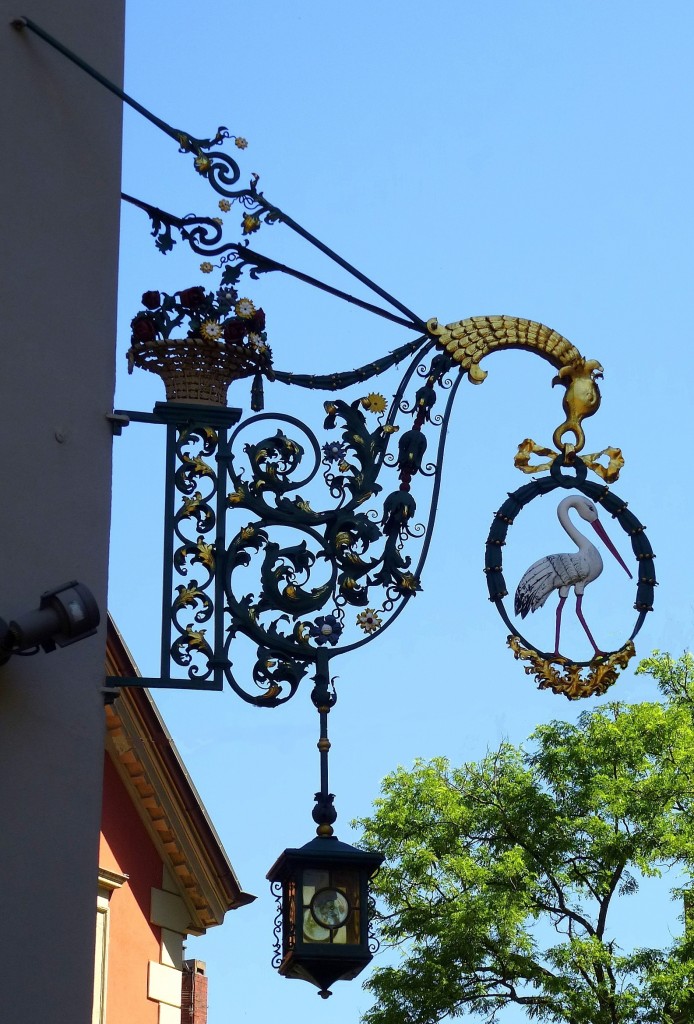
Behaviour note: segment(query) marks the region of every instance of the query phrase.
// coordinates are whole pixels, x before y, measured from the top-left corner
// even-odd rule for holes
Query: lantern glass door
[[[341,870],[316,869],[306,869],[303,873],[302,896],[303,942],[339,945],[357,945],[360,940],[360,921],[359,878],[358,873]]]

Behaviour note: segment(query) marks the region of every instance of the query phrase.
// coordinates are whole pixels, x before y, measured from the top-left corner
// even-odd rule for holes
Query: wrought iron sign
[[[157,248],[166,254],[181,240],[202,258],[200,273],[217,283],[213,290],[199,283],[170,295],[147,290],[133,320],[128,366],[160,375],[166,394],[151,413],[117,410],[113,421],[120,426],[133,420],[162,426],[167,433],[164,585],[160,676],[155,678],[109,679],[110,684],[222,689],[226,682],[243,700],[258,707],[274,708],[291,700],[306,675],[312,679],[311,699],[320,716],[321,787],[313,813],[319,838],[331,839],[336,815],[328,784],[328,715],[337,698],[330,671],[334,658],[377,640],[421,589],[441,485],[445,440],[453,403],[463,378],[480,385],[487,375],[480,363],[490,354],[512,348],[532,353],[551,363],[562,391],[563,419],[554,432],[552,449],[527,439],[519,445],[514,465],[534,479],[509,494],[496,513],[487,538],[485,563],[489,595],[509,631],[507,644],[540,686],[574,699],[604,692],[634,655],[634,639],[652,606],[655,581],[653,553],[640,521],[611,490],[624,461],[618,448],[585,455],[584,421],[599,410],[601,364],[582,355],[570,341],[542,323],[501,315],[472,317],[442,326],[436,317],[421,318],[347,262],[262,194],[257,174],[242,188],[238,158],[219,148],[228,141],[241,153],[247,142],[222,127],[209,139],[198,139],[156,118],[26,18],[18,27],[30,28],[170,136],[218,196],[219,217],[178,216],[128,194],[122,197],[148,215]],[[251,283],[270,271],[284,273],[403,327],[411,336],[398,348],[357,369],[322,375],[298,374],[276,367],[270,343],[273,330],[241,281],[246,271]],[[511,525],[536,496],[559,494],[558,519],[577,547],[573,552],[548,556],[534,563],[517,583],[513,614],[523,619],[558,592],[554,645],[550,652],[526,639],[507,609],[502,553]],[[602,651],[583,614],[583,592],[603,569],[599,550],[579,531],[572,514],[592,526],[629,575],[633,574],[599,522],[602,512],[614,517],[631,544],[636,580],[636,626],[616,651]],[[263,228],[281,225],[294,231],[373,293],[368,302],[252,249],[249,240]],[[323,436],[295,416],[264,411],[265,389],[277,382],[323,394]],[[562,613],[573,588],[576,614],[595,652],[588,662],[575,661],[561,650]],[[226,405],[228,385],[245,377],[251,380],[251,416]],[[405,363],[390,402],[368,382]],[[301,976],[301,956],[314,956],[296,932],[287,976]],[[333,929],[318,917],[308,889],[293,920],[310,909],[317,928]],[[244,642],[252,647],[251,665],[238,671],[237,654]],[[360,947],[339,954],[362,964],[365,932],[358,926]],[[235,239],[224,240],[225,216],[238,214]],[[285,858],[274,879],[289,885]],[[288,901],[300,898],[294,881]]]
[[[624,462],[618,448],[585,455],[583,421],[598,410],[600,363],[585,359],[567,339],[541,324],[512,317],[475,317],[442,327],[434,317],[416,340],[356,371],[325,376],[294,375],[274,368],[263,311],[237,291],[239,267],[224,268],[216,294],[196,286],[170,296],[149,291],[133,321],[129,363],[162,376],[168,397],[152,413],[123,415],[167,424],[167,536],[161,676],[146,684],[221,688],[225,680],[244,701],[269,708],[289,701],[308,672],[317,682],[328,676],[331,659],[375,640],[419,590],[434,523],[448,422],[463,372],[476,384],[485,379],[480,360],[501,348],[527,349],[554,364],[562,387],[564,420],[554,432],[555,451],[528,439],[520,445],[514,464],[536,479],[508,496],[498,511],[488,537],[485,564],[489,593],[511,633],[507,643],[543,687],[573,698],[603,693],[634,654],[633,640],[652,604],[655,581],[653,554],[641,523],[610,490]],[[547,652],[528,641],[506,612],[502,552],[511,524],[530,500],[559,488],[580,493],[559,503],[559,518],[578,550],[541,559],[519,580],[514,608],[522,618],[543,605],[553,590],[559,592],[554,650]],[[630,539],[637,566],[636,625],[617,651],[601,651],[582,613],[583,591],[602,571],[601,555],[568,517],[571,510],[591,524],[628,574],[632,575],[599,522],[598,505],[615,517]],[[357,384],[384,373],[403,358],[410,358],[390,406],[382,394],[364,389],[349,401],[335,396],[323,401],[325,442],[297,417],[261,412],[264,380],[353,395]],[[595,653],[589,662],[576,662],[560,652],[561,615],[571,588],[576,594],[576,612]],[[228,384],[242,377],[252,377],[252,405],[257,413],[246,419],[224,404]],[[249,681],[234,672],[233,654],[241,637],[257,646]],[[428,510],[422,515],[412,487],[417,476],[430,482]],[[321,474],[325,498],[316,501],[306,490]],[[429,447],[437,449],[432,461],[425,461]],[[587,481],[588,470],[602,482]],[[442,414],[433,410],[442,396]],[[187,336],[172,340],[174,330]]]
[[[536,480],[511,494],[498,511],[488,537],[485,564],[490,595],[511,633],[507,643],[541,685],[575,698],[605,691],[633,654],[633,640],[653,602],[655,579],[653,554],[641,523],[609,489],[624,463],[619,448],[584,456],[584,420],[598,412],[602,367],[549,327],[517,317],[484,315],[441,326],[435,316],[425,320],[364,275],[263,195],[256,173],[243,188],[238,158],[219,148],[228,140],[242,153],[248,142],[221,126],[211,138],[199,139],[158,119],[26,17],[14,23],[37,34],[171,137],[218,196],[219,217],[177,216],[126,194],[122,198],[147,213],[158,250],[167,254],[180,238],[202,257],[201,274],[219,273],[216,291],[197,284],[170,295],[148,290],[133,320],[129,365],[161,375],[167,397],[151,413],[117,411],[116,422],[138,421],[165,424],[167,429],[166,550],[161,676],[124,683],[221,689],[225,681],[247,702],[270,708],[290,700],[307,672],[320,680],[334,657],[368,643],[390,625],[420,588],[440,489],[445,437],[453,402],[464,373],[476,385],[487,377],[480,361],[493,352],[510,348],[531,351],[553,364],[562,389],[563,421],[553,433],[554,451],[527,439],[519,447],[514,464]],[[238,289],[245,270],[252,281],[269,272],[282,272],[396,323],[416,337],[357,370],[322,375],[297,374],[275,368],[263,311]],[[554,651],[546,652],[526,639],[506,612],[501,550],[516,516],[533,498],[558,488],[577,490],[583,497],[559,504],[560,521],[577,545],[577,553],[542,558],[518,583],[514,612],[524,618],[556,590],[559,596]],[[636,625],[617,651],[603,652],[593,638],[582,611],[583,590],[601,571],[600,555],[569,519],[569,509],[601,530],[596,504],[615,517],[630,540],[637,568]],[[286,225],[373,292],[386,306],[366,301],[250,248],[249,239],[267,225]],[[296,417],[263,412],[265,381],[347,396],[325,399],[324,441]],[[576,611],[595,652],[589,663],[575,661],[559,651],[561,614],[570,589],[576,592]],[[354,389],[408,359],[390,405],[380,392]],[[242,636],[258,648],[250,684],[234,674],[232,652]],[[230,382],[251,377],[251,418],[225,404]],[[432,482],[426,514],[412,492],[415,478]],[[224,240],[224,215],[238,211],[237,240]],[[321,474],[325,496],[309,500],[306,489]],[[247,591],[248,567],[257,567],[254,587]],[[595,473],[603,483],[588,482],[587,472]],[[546,461],[531,465],[533,455]]]

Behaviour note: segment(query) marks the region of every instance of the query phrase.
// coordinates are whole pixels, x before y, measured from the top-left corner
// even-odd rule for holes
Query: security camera
[[[0,664],[6,662],[14,653],[37,653],[32,648],[40,647],[47,653],[94,635],[100,621],[100,612],[94,596],[86,586],[76,581],[72,581],[45,592],[41,597],[39,608],[13,619],[8,623],[0,619]]]

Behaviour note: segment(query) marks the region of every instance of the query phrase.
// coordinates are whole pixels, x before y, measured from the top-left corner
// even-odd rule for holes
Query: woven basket
[[[136,366],[160,376],[164,382],[167,401],[199,403],[225,406],[228,386],[232,381],[253,375],[259,369],[260,361],[256,355],[243,346],[196,338],[186,338],[144,342],[134,341],[127,353],[129,372]]]

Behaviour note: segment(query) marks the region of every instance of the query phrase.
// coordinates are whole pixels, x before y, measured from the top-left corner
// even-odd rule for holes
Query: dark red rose
[[[147,309],[154,310],[158,308],[161,304],[161,294],[157,291],[147,291],[142,296],[142,303]]]
[[[228,321],[224,325],[224,337],[226,342],[241,342],[250,328],[250,320],[233,319]]]
[[[156,329],[154,324],[150,318],[145,314],[135,317],[131,323],[132,335],[134,339],[142,342],[153,341],[156,335]]]
[[[266,317],[263,309],[259,308],[249,320],[250,328],[251,332],[260,333],[265,329],[266,321]]]
[[[183,290],[178,293],[181,306],[187,309],[196,309],[205,302],[206,295],[204,287],[197,286]]]

